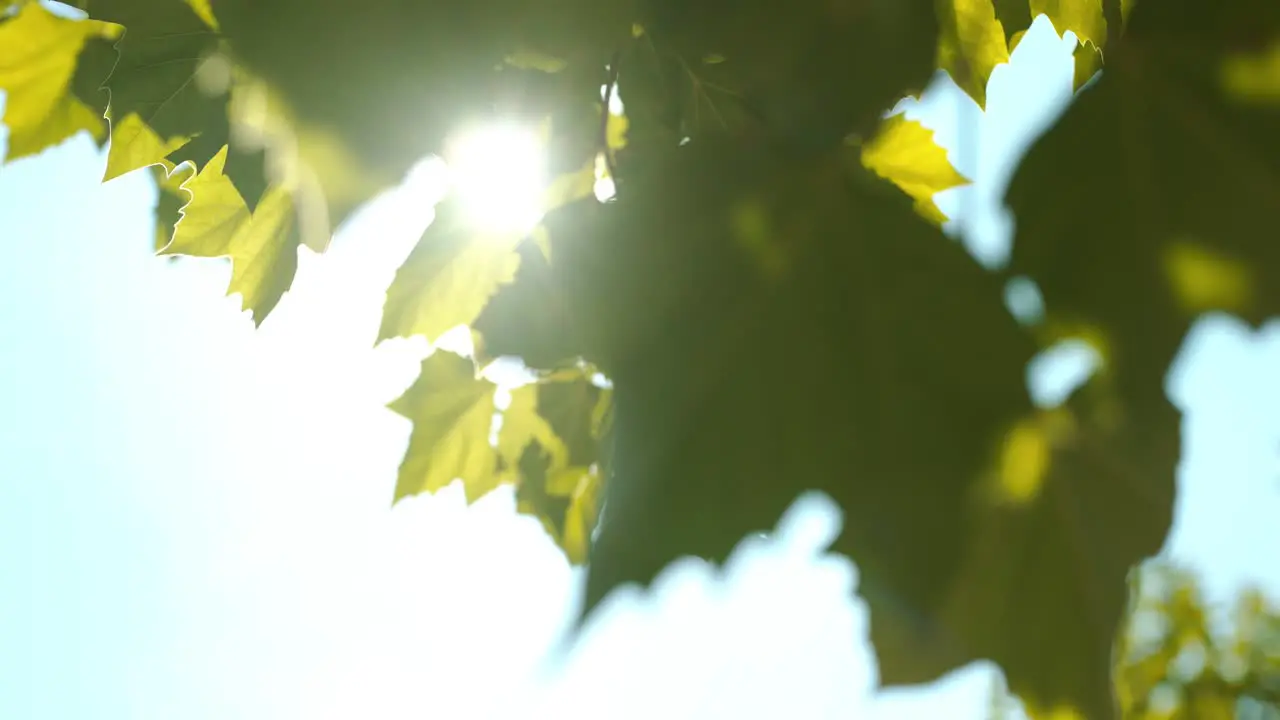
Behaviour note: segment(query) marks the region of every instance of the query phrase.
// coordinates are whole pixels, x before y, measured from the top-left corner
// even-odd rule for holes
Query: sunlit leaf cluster
[[[1116,678],[1124,717],[1136,720],[1169,720],[1258,718],[1262,720],[1280,717],[1280,607],[1255,588],[1239,594],[1233,608],[1217,608],[1204,601],[1196,576],[1176,567],[1159,566],[1148,569],[1135,589],[1135,601],[1121,645]]]
[[[845,508],[846,528],[833,547],[857,561],[884,685],[924,682],[978,657],[996,661],[1034,716],[1113,718],[1145,689],[1128,679],[1117,699],[1110,665],[1134,564],[1159,551],[1171,521],[1181,416],[1164,394],[1163,377],[1191,323],[1205,311],[1228,311],[1256,324],[1280,310],[1275,217],[1280,187],[1280,5],[1268,0],[471,0],[407,3],[388,0],[79,0],[76,9],[28,0],[0,3],[0,79],[12,162],[83,132],[108,145],[104,180],[149,167],[160,188],[155,245],[160,254],[230,259],[232,292],[260,324],[291,287],[301,246],[319,252],[351,210],[401,179],[427,154],[444,158],[448,178],[433,221],[388,287],[378,341],[470,328],[476,350],[470,358],[436,349],[393,409],[414,424],[396,487],[396,499],[461,481],[469,500],[513,484],[520,510],[538,517],[574,562],[587,562],[586,613],[621,583],[646,582],[682,554],[722,561],[745,534],[768,529],[803,489],[822,489]],[[966,183],[924,126],[890,110],[944,69],[981,107],[988,81],[1039,14],[1076,38],[1076,100],[1021,161],[1006,197],[1017,224],[1012,254],[1001,267],[982,267],[942,231],[934,194]],[[1103,359],[1099,370],[1058,406],[1035,405],[1023,382],[1029,360],[1067,338],[1089,342]],[[491,133],[484,174],[466,169],[471,129],[501,126],[534,138],[536,173]],[[529,176],[537,186],[516,220],[477,210],[476,194]],[[1016,322],[1001,298],[1014,278],[1039,288],[1047,312],[1034,324]],[[490,370],[502,359],[519,358],[534,381],[500,388]]]
[[[1162,560],[1148,564],[1135,576],[1133,599],[1120,636],[1115,675],[1122,716],[1125,720],[1274,720],[1280,717],[1280,606],[1255,587],[1240,592],[1229,607],[1206,602],[1199,577],[1189,570]],[[989,716],[994,720],[1009,720],[1020,717],[1016,701],[997,682]]]

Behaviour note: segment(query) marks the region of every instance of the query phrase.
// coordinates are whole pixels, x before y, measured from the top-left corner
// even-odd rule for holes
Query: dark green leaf
[[[88,7],[91,17],[125,26],[125,32],[116,45],[119,57],[107,82],[113,126],[113,155],[119,151],[118,146],[129,146],[138,138],[117,133],[114,125],[134,113],[163,141],[195,138],[211,127],[219,116],[225,117],[226,93],[210,91],[197,75],[218,50],[219,36],[183,0],[93,0]],[[222,140],[202,143],[203,154],[191,158],[199,170],[226,142]],[[135,169],[126,165],[112,166],[109,159],[108,178]]]
[[[1275,198],[1280,196],[1280,114],[1272,107],[1251,105],[1224,92],[1220,73],[1225,59],[1236,53],[1260,50],[1280,36],[1280,6],[1265,0],[1226,0],[1209,4],[1184,0],[1137,4],[1122,42],[1107,51],[1108,68],[1094,85],[1082,92],[1060,121],[1031,149],[1014,177],[1006,199],[1018,222],[1010,269],[1035,279],[1044,295],[1053,332],[1068,333],[1084,328],[1094,335],[1112,369],[1129,377],[1162,377],[1191,324],[1203,311],[1229,311],[1255,324],[1280,312],[1280,245],[1275,225]]]

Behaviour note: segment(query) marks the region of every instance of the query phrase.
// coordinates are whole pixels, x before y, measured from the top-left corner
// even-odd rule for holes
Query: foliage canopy
[[[1158,551],[1171,521],[1181,416],[1163,394],[1163,374],[1195,316],[1218,309],[1257,323],[1280,310],[1274,206],[1280,197],[1280,4],[1266,0],[603,0],[454,0],[411,3],[304,0],[79,0],[88,20],[55,13],[34,0],[0,1],[0,88],[6,90],[11,162],[84,131],[110,146],[104,180],[151,166],[160,184],[158,252],[231,260],[231,287],[259,324],[291,286],[300,244],[322,252],[334,226],[427,153],[445,154],[457,128],[496,117],[541,127],[553,176],[536,229],[478,230],[449,197],[389,288],[380,337],[427,336],[469,324],[478,342],[474,359],[437,350],[392,409],[414,422],[395,497],[430,491],[461,477],[470,499],[512,482],[524,511],[539,516],[575,562],[588,562],[587,612],[621,582],[646,582],[681,554],[723,559],[745,533],[767,529],[802,489],[821,488],[844,506],[848,525],[835,547],[858,562],[884,684],[921,683],[974,658],[995,659],[1033,713],[1108,718],[1119,712],[1111,663],[1132,565]],[[942,233],[933,193],[965,182],[919,123],[885,113],[944,69],[981,105],[989,76],[1040,13],[1076,35],[1077,100],[1022,161],[1007,196],[1018,226],[1008,266],[985,269]],[[1092,343],[1105,363],[1059,407],[1036,407],[1022,382],[1025,365],[1040,350],[1068,337]],[[489,441],[497,387],[477,371],[500,356],[520,357],[538,379],[514,392],[495,442]],[[1002,287],[1016,276],[1038,284],[1048,309],[1040,322],[1019,325],[1001,303]],[[601,202],[591,186],[607,174],[617,195]],[[625,103],[625,117],[606,109],[615,92]]]

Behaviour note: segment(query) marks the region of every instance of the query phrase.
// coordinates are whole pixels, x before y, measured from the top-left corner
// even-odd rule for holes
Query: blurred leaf
[[[517,466],[527,447],[535,442],[548,457],[549,465],[554,468],[565,468],[568,463],[568,452],[564,443],[544,417],[538,411],[537,405],[541,385],[536,383],[522,386],[511,391],[511,403],[502,415],[503,420],[498,439],[498,449],[503,461],[513,467]]]
[[[627,71],[620,78],[623,99],[631,105],[630,121],[643,147],[652,139],[668,146],[688,136],[694,139],[719,135],[770,138],[789,147],[816,151],[836,147],[848,133],[868,134],[884,111],[905,94],[923,89],[934,73],[938,42],[938,21],[933,0],[862,3],[833,3],[816,0],[783,3],[759,1],[737,3],[730,12],[717,3],[651,3],[642,19],[646,31],[622,62]]]
[[[214,30],[218,30],[218,24],[213,14],[210,4],[210,0],[184,0],[191,8],[194,13],[207,25]]]
[[[1266,49],[1260,52],[1252,51],[1229,54],[1222,62],[1221,71],[1223,87],[1228,94],[1240,100],[1275,105],[1280,103],[1280,39],[1272,41]]]
[[[1106,0],[1029,0],[1032,18],[1042,14],[1047,15],[1059,35],[1069,31],[1075,34],[1079,42],[1090,42],[1098,47],[1103,47],[1107,39],[1107,23],[1105,19],[1103,4]]]
[[[835,548],[857,560],[883,679],[886,684],[922,683],[974,658],[992,658],[1005,667],[1015,690],[1041,708],[1073,706],[1101,717],[1110,710],[1109,648],[1124,607],[1124,580],[1130,565],[1158,549],[1168,525],[1179,417],[1166,403],[1161,414],[1130,417],[1128,399],[1107,385],[1053,416],[1058,422],[1041,428],[1020,377],[1035,348],[1002,306],[998,280],[981,269],[960,247],[917,218],[905,198],[837,156],[801,161],[742,145],[694,142],[627,180],[626,192],[611,204],[582,201],[550,214],[544,221],[553,246],[545,284],[564,294],[569,331],[614,380],[618,432],[605,509],[588,572],[588,610],[623,581],[647,582],[672,559],[688,553],[721,561],[747,532],[765,530],[803,489],[819,488],[838,500],[849,516]],[[1075,511],[1093,518],[1084,541],[1070,518]],[[1038,562],[1024,563],[1023,552],[1037,552]]]
[[[1000,483],[983,492],[985,508],[960,576],[946,603],[942,623],[924,632],[937,649],[959,644],[975,657],[993,658],[1006,670],[1012,690],[1041,712],[1072,706],[1086,718],[1113,717],[1111,650],[1127,608],[1126,580],[1133,565],[1160,551],[1172,519],[1174,473],[1179,457],[1180,414],[1164,399],[1159,382],[1128,385],[1125,378],[1095,377],[1061,408],[1043,412],[1027,426],[1043,444],[1027,455],[1027,439],[1009,435]],[[959,657],[940,661],[941,666],[954,666]]]
[[[536,370],[551,371],[565,366],[585,352],[579,340],[573,336],[574,313],[550,266],[549,258],[536,241],[528,239],[516,247],[521,261],[514,277],[499,288],[472,324],[479,337],[476,349],[477,357],[487,360],[503,356],[518,356],[528,366]]]
[[[505,412],[498,440],[499,452],[505,465],[514,469],[518,475],[517,501],[520,512],[536,516],[574,564],[584,563],[591,534],[595,527],[604,468],[602,446],[605,427],[603,420],[611,398],[608,393],[590,383],[590,373],[583,369],[573,368],[546,375],[537,382],[513,390],[511,404]]]
[[[947,0],[939,6],[941,31],[937,65],[947,72],[957,84],[977,102],[980,107],[985,107],[987,82],[996,65],[1009,62],[1009,51],[1004,28],[995,13],[991,0]]]
[[[408,449],[400,466],[394,500],[424,492],[435,492],[458,478],[462,479],[468,501],[473,502],[498,486],[500,482],[497,451],[489,444],[489,435],[495,410],[494,402],[495,384],[477,377],[472,360],[446,351],[436,351],[422,361],[420,375],[405,393],[390,404],[389,408],[414,423]]]
[[[1280,114],[1234,101],[1219,85],[1216,70],[1223,58],[1280,37],[1280,6],[1265,0],[1225,0],[1208,4],[1181,0],[1137,4],[1118,46],[1108,49],[1108,70],[1076,98],[1059,122],[1032,147],[1013,178],[1006,199],[1017,221],[1010,271],[1033,278],[1043,293],[1051,324],[1090,326],[1101,330],[1110,371],[1131,378],[1162,378],[1193,321],[1206,311],[1229,311],[1254,324],[1280,313],[1280,245],[1275,242],[1274,199],[1280,191]],[[1088,178],[1087,182],[1063,183],[1062,177]]]
[[[510,119],[546,115],[543,90],[568,88],[585,108],[598,101],[610,56],[629,39],[635,11],[628,0],[551,0],[535,3],[513,0],[429,3],[369,3],[356,14],[341,0],[221,0],[216,6],[220,26],[239,59],[254,74],[266,81],[289,111],[294,125],[330,129],[345,152],[359,159],[365,171],[389,185],[397,181],[421,156],[442,152],[446,138],[461,125],[490,118]],[[279,32],[279,17],[299,18],[290,32]],[[362,201],[381,188],[373,188],[357,200]],[[319,172],[322,185],[328,173]],[[581,165],[577,157],[569,165]]]
[[[1117,688],[1126,720],[1188,720],[1280,717],[1280,686],[1275,685],[1263,657],[1280,655],[1280,635],[1265,629],[1267,623],[1280,627],[1280,616],[1257,591],[1246,591],[1237,596],[1235,616],[1228,618],[1203,600],[1199,577],[1183,568],[1163,563],[1145,567],[1134,589],[1135,600],[1117,657]],[[1266,712],[1246,715],[1241,708],[1246,701],[1261,706]],[[1185,658],[1198,656],[1204,661],[1188,665]]]
[[[934,203],[933,196],[940,191],[959,186],[968,182],[950,163],[946,151],[935,143],[933,131],[914,120],[909,120],[901,113],[885,120],[876,135],[861,147],[861,163],[876,174],[892,182],[915,200],[917,212],[940,226],[947,218]]]
[[[78,56],[88,40],[95,38],[113,38],[120,29],[102,22],[69,19],[54,14],[38,1],[21,5],[13,16],[0,17],[0,88],[6,95],[4,122],[9,129],[7,161],[36,154],[84,130],[96,138],[103,136],[104,126],[101,116],[74,95],[71,89]]]
[[[528,446],[522,455],[520,465],[521,480],[517,490],[517,508],[519,512],[537,517],[552,538],[564,551],[570,563],[577,565],[587,561],[591,536],[597,520],[602,480],[598,471],[585,467],[551,468],[542,449],[537,443]]]

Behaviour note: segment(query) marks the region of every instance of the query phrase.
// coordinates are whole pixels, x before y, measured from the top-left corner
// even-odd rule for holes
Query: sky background
[[[15,720],[256,720],[354,718],[892,718],[981,717],[990,678],[986,667],[967,668],[927,689],[874,694],[871,649],[847,640],[867,631],[852,564],[818,551],[837,526],[839,514],[819,496],[800,502],[771,539],[753,539],[722,572],[693,561],[678,564],[652,592],[623,592],[577,648],[554,655],[580,580],[534,520],[516,516],[510,492],[499,492],[468,508],[457,488],[389,505],[410,424],[383,407],[412,381],[426,346],[409,340],[374,345],[385,286],[431,217],[420,186],[404,186],[381,197],[341,229],[329,254],[302,253],[295,287],[258,331],[224,292],[230,267],[217,261],[152,258],[154,188],[145,171],[99,185],[106,154],[79,136],[41,156],[0,167],[0,715]],[[1170,395],[1186,413],[1179,507],[1166,552],[1202,571],[1211,599],[1226,600],[1245,583],[1280,592],[1280,322],[1259,332],[1219,315],[1197,324],[1168,378]],[[940,195],[938,204],[967,227],[966,245],[989,262],[1006,250],[1011,224],[998,202],[1020,154],[1070,99],[1071,48],[1042,17],[991,81],[985,115],[947,81],[907,108],[929,125],[974,186]],[[1080,366],[1079,353],[1047,358],[1033,385],[1040,394],[1060,395]]]

